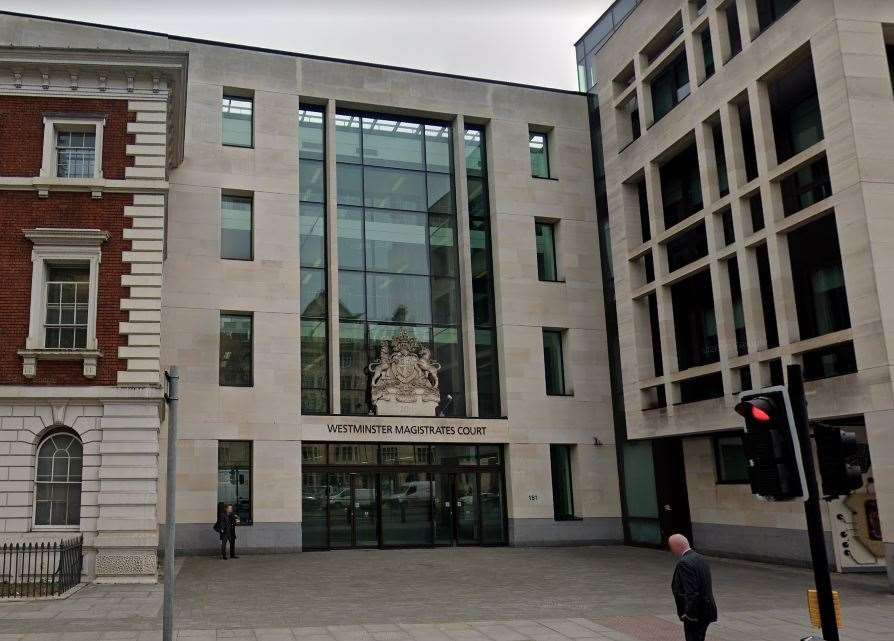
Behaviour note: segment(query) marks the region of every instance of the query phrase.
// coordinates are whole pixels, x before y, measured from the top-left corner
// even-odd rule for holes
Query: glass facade
[[[250,525],[252,521],[252,443],[248,441],[218,441],[218,502],[232,505],[241,525]]]
[[[302,538],[305,549],[455,545],[497,545],[506,543],[506,512],[501,445],[447,445],[343,443],[303,443],[302,448]]]
[[[578,79],[580,92],[590,92],[594,90],[597,83],[597,75],[596,70],[592,63],[595,55],[642,0],[616,0],[603,14],[600,18],[575,45],[578,68]]]
[[[301,414],[326,414],[329,410],[329,385],[327,275],[327,223],[325,201],[325,115],[322,107],[306,106],[298,111],[299,147],[299,237],[301,326],[300,330],[301,352]]]
[[[439,409],[452,416],[465,414],[452,145],[452,127],[446,123],[340,111],[336,116],[336,147],[337,161],[341,414],[367,414],[372,410],[368,393],[368,364],[375,359],[382,342],[395,336],[402,328],[431,349],[435,360],[441,363],[440,380],[442,398],[453,397]]]
[[[472,302],[475,334],[476,371],[479,417],[496,417],[501,415],[499,368],[494,291],[494,279],[488,181],[488,169],[484,128],[467,126],[464,133],[464,148],[468,196],[471,272],[473,298]]]

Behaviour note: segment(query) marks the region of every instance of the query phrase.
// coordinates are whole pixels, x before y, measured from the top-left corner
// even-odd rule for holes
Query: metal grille
[[[0,546],[0,598],[9,598],[46,597],[62,594],[80,582],[83,565],[83,536],[51,543],[5,543]]]

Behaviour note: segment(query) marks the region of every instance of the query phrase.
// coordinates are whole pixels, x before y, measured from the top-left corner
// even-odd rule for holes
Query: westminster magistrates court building
[[[5,223],[0,230],[10,286],[0,293],[4,315],[0,396],[0,539],[32,541],[78,531],[85,536],[88,578],[153,582],[162,527],[166,422],[160,371],[179,365],[182,398],[178,444],[177,550],[213,553],[215,506],[231,502],[240,519],[239,544],[248,553],[375,547],[621,543],[657,545],[673,530],[687,531],[706,551],[798,563],[799,524],[792,508],[762,528],[766,551],[742,549],[724,511],[761,514],[764,509],[739,483],[743,465],[732,405],[746,364],[762,384],[764,360],[710,363],[710,345],[677,368],[683,347],[734,327],[702,312],[712,292],[710,283],[688,281],[675,308],[664,258],[652,258],[662,286],[655,310],[665,338],[649,339],[648,312],[632,311],[651,291],[645,281],[630,285],[626,273],[655,246],[682,268],[703,237],[676,241],[649,222],[650,245],[628,241],[616,190],[646,176],[645,203],[658,203],[659,169],[632,170],[613,131],[641,130],[626,101],[641,94],[641,65],[670,56],[656,45],[641,53],[653,31],[690,51],[695,15],[713,30],[729,3],[617,2],[580,42],[582,92],[565,91],[12,14],[1,16],[0,124],[7,132],[0,172]],[[706,128],[660,155],[668,176],[703,166]],[[669,318],[677,310],[706,326],[673,343]],[[660,345],[667,373],[647,373],[647,345]],[[885,457],[870,434],[879,497],[883,497]],[[712,214],[706,224],[712,253],[726,218]],[[862,340],[856,326],[815,347]],[[605,64],[617,78],[598,85],[586,76]],[[801,352],[779,348],[770,355],[790,363]],[[732,161],[728,189],[744,198]],[[840,269],[821,276],[827,290],[841,280]],[[826,8],[825,22],[837,20],[825,0],[801,0]],[[706,259],[685,274],[704,279]],[[693,196],[680,180],[666,189]],[[670,109],[659,95],[647,109]],[[742,290],[755,282],[742,266]],[[773,280],[779,256],[769,253]]]

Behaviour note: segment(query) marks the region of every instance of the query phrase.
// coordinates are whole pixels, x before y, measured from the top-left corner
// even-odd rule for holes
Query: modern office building
[[[738,392],[785,382],[787,364],[802,365],[814,430],[847,425],[863,443],[864,487],[846,500],[828,503],[825,516],[829,545],[841,570],[887,569],[894,588],[894,400],[891,372],[892,311],[890,210],[892,202],[891,124],[894,120],[894,2],[820,0],[618,0],[577,44],[581,89],[590,95],[609,336],[617,439],[621,459],[625,537],[631,543],[657,544],[667,527],[691,531],[697,547],[708,552],[788,562],[809,561],[801,503],[760,503],[749,493],[738,418],[732,411]]]
[[[55,367],[54,358],[92,358],[106,375],[87,424],[73,414],[30,409],[33,404],[78,406],[88,381],[76,375],[60,390],[55,379],[21,380],[30,355],[28,303],[43,291],[40,279],[4,291],[4,307],[20,311],[3,319],[4,355],[2,447],[14,450],[0,472],[0,530],[7,539],[83,531],[91,556],[114,544],[118,564],[111,578],[100,563],[88,562],[87,575],[120,580],[154,580],[159,528],[165,520],[164,471],[158,456],[167,446],[159,370],[176,363],[181,373],[176,516],[179,550],[212,553],[218,544],[212,528],[218,502],[232,503],[240,518],[239,545],[245,551],[289,551],[377,546],[537,544],[619,542],[623,539],[610,401],[587,102],[584,94],[4,13],[1,19],[3,123],[60,121],[54,129],[6,139],[7,157],[38,154],[77,136],[79,158],[116,157],[125,185],[106,175],[40,177],[39,164],[2,175],[5,209],[21,198],[60,210],[53,217],[3,226],[4,241],[16,246],[13,270],[30,273],[29,243],[45,236],[114,237],[118,254],[97,260],[99,306],[87,309],[87,323],[109,328],[93,343],[66,345],[37,362],[38,375]],[[31,516],[40,495],[42,438],[63,433],[70,449],[83,447],[82,478],[68,475],[69,492],[57,501],[67,517],[63,528]],[[108,397],[147,398],[137,420],[107,419]],[[143,250],[153,266],[123,274],[115,259],[134,262]],[[105,119],[105,139],[79,136]],[[92,208],[113,202],[105,220],[89,214]],[[49,322],[32,314],[30,323],[49,336]],[[65,104],[47,103],[45,96],[64,96]],[[125,187],[135,200],[117,203]]]

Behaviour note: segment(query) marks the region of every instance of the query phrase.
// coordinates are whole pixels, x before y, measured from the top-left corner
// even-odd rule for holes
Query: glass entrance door
[[[478,492],[478,481],[476,472],[434,474],[433,486],[433,511],[435,534],[434,541],[436,545],[462,545],[481,543]]]
[[[329,473],[329,503],[328,507],[329,527],[329,548],[368,547],[378,545],[378,509],[376,477],[373,473],[342,473]]]

